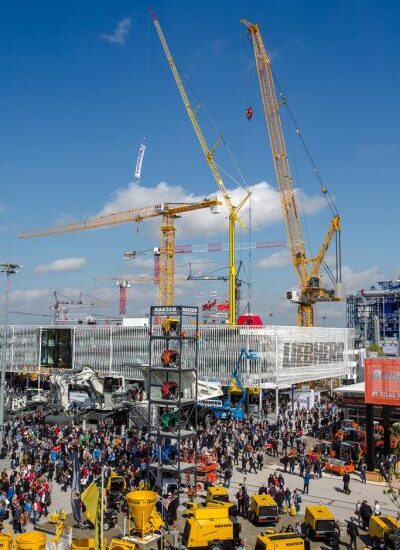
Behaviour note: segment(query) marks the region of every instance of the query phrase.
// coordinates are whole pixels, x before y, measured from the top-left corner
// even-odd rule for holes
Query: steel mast
[[[229,302],[230,306],[229,317],[229,324],[236,324],[237,315],[236,308],[236,270],[235,247],[235,226],[238,222],[242,227],[246,226],[239,216],[239,212],[248,199],[251,193],[248,191],[238,205],[234,206],[232,202],[214,158],[214,154],[222,139],[220,136],[212,149],[209,148],[197,119],[195,111],[192,107],[179,73],[162,30],[156,13],[151,9],[151,15],[164,51],[177,85],[188,115],[198,139],[208,165],[227,206],[229,214]]]

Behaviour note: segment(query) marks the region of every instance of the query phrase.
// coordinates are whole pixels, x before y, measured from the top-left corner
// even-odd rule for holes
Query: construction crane
[[[298,304],[297,325],[307,327],[314,326],[314,302],[336,302],[343,300],[343,290],[341,282],[341,261],[340,242],[341,220],[332,202],[333,216],[326,236],[316,256],[312,257],[307,257],[302,231],[300,216],[293,184],[279,111],[280,104],[277,97],[270,59],[265,49],[258,25],[242,19],[241,23],[247,28],[252,40],[261,93],[269,134],[270,143],[283,214],[287,230],[291,259],[300,281],[300,290],[287,292],[287,300]],[[336,237],[336,278],[328,271],[336,286],[335,290],[329,290],[321,286],[321,279],[320,270],[324,262],[328,248],[334,236]],[[328,191],[321,181],[322,191],[328,198]]]
[[[227,190],[217,165],[214,159],[214,155],[216,150],[222,141],[222,136],[219,137],[212,149],[209,148],[202,131],[196,116],[197,107],[193,109],[184,87],[182,80],[176,66],[160,24],[156,13],[152,10],[150,11],[157,32],[170,67],[173,74],[188,115],[198,139],[208,165],[226,204],[229,214],[229,300],[230,306],[229,319],[229,323],[235,325],[237,320],[236,307],[236,291],[235,286],[236,282],[235,237],[235,227],[238,222],[242,227],[246,226],[238,214],[249,198],[251,193],[247,190],[245,195],[235,207],[232,203],[231,198]]]
[[[69,309],[71,306],[76,307],[83,307],[83,308],[96,306],[97,304],[91,299],[84,301],[84,296],[82,292],[79,293],[79,297],[76,299],[68,297],[62,294],[55,289],[53,292],[53,303],[49,307],[49,309],[54,309],[54,323],[57,324],[68,321],[70,320],[69,313]]]
[[[136,282],[154,282],[154,276],[148,276],[145,275],[141,276],[137,276],[129,278],[125,277],[97,277],[96,280],[116,281],[119,288],[119,313],[122,317],[126,314],[127,306],[127,292],[128,288],[131,288],[131,283]],[[173,280],[187,280],[183,277],[179,277],[175,276]]]
[[[192,265],[193,264],[189,263],[189,274],[186,280],[197,281],[225,281],[229,280],[229,276],[222,274],[217,274],[221,271],[227,268],[220,268],[208,273],[204,274],[199,274],[195,275],[192,271]],[[244,267],[243,261],[239,261],[238,266],[236,273],[236,279],[235,283],[236,293],[235,299],[236,298],[237,309],[240,315],[241,287],[243,283],[249,287],[252,285],[250,283],[244,280],[239,277],[241,272]]]
[[[126,314],[127,304],[127,289],[131,287],[131,283],[135,281],[136,282],[152,281],[153,277],[139,276],[134,278],[125,278],[105,277],[95,278],[98,280],[109,280],[116,281],[119,288],[119,314],[122,316]]]
[[[162,217],[162,222],[160,228],[160,305],[174,305],[175,248],[175,234],[176,230],[174,220],[184,213],[201,209],[209,208],[213,211],[216,206],[221,205],[220,201],[214,198],[206,198],[201,201],[189,203],[163,203],[136,209],[131,209],[98,217],[72,224],[62,225],[40,230],[19,233],[18,238],[24,238],[43,237],[84,230],[101,228],[113,225],[134,222],[139,223],[147,219]]]
[[[183,244],[175,244],[175,254],[187,254],[211,252],[221,252],[229,250],[229,243],[225,242],[215,242],[211,243]],[[157,297],[159,293],[160,271],[160,250],[158,246],[153,248],[140,251],[133,250],[125,252],[123,255],[123,259],[128,260],[133,260],[137,257],[143,255],[152,255],[154,263],[153,265],[154,275],[155,293]],[[260,250],[270,248],[286,247],[287,243],[284,241],[261,241],[259,242],[246,242],[236,243],[235,250]],[[238,295],[238,291],[236,288],[236,298]],[[237,304],[236,311],[240,309]],[[236,285],[238,280],[236,276]],[[227,279],[229,281],[229,275]]]

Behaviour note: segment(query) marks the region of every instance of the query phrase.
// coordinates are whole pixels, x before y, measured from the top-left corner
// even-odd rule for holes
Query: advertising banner
[[[400,406],[400,359],[376,358],[369,358],[365,360],[365,402],[370,404],[391,405]]]

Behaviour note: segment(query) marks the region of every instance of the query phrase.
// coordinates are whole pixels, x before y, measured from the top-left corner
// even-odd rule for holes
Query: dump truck
[[[279,521],[279,517],[278,506],[276,502],[271,495],[252,495],[250,503],[249,520],[255,524],[266,523],[275,523]]]
[[[228,550],[233,549],[235,545],[239,543],[241,526],[236,520],[230,518],[228,508],[223,506],[219,507],[208,507],[193,509],[193,516],[186,520],[182,537],[182,542],[185,547],[189,549]]]
[[[383,542],[385,548],[395,548],[394,541],[394,533],[400,529],[400,523],[394,516],[388,515],[383,515],[379,516],[373,515],[370,519],[368,530],[368,534],[373,542],[373,547],[379,547]]]
[[[335,517],[328,506],[317,504],[319,505],[307,505],[304,518],[304,532],[309,539],[316,538],[323,538],[329,539],[333,537],[335,532],[338,528],[335,519]]]
[[[256,540],[255,550],[311,550],[310,541],[303,535],[292,533],[261,533]]]

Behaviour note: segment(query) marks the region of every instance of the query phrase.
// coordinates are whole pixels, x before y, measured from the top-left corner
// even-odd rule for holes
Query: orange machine
[[[355,471],[355,465],[350,461],[346,461],[338,459],[330,458],[325,463],[324,467],[326,472],[330,472],[342,476],[345,472],[350,473]]]

